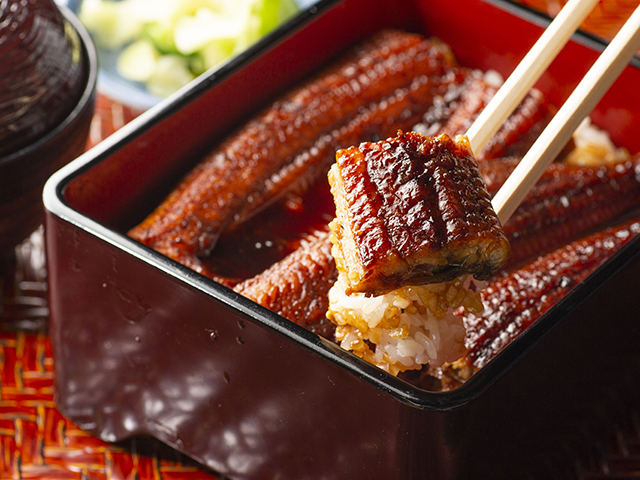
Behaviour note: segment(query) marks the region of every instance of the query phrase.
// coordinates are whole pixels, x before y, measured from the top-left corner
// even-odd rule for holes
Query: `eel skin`
[[[434,97],[433,104],[423,116],[422,121],[414,126],[414,130],[429,136],[436,136],[445,133],[452,137],[466,133],[480,113],[487,105],[499,88],[497,84],[489,81],[487,74],[477,70],[472,70],[468,74],[464,82],[456,87],[450,89],[445,95]],[[524,156],[557,111],[538,89],[532,89],[481,152],[476,154],[476,159],[480,162],[488,159],[515,156]]]
[[[331,253],[331,245],[328,231],[319,233],[281,261],[276,263],[259,275],[237,285],[235,291],[292,321],[326,338],[332,338],[336,326],[326,318],[329,290],[336,280],[338,275],[335,263]]]
[[[510,273],[504,273],[488,284],[481,292],[485,308],[482,316],[467,315],[465,322],[467,330],[466,342],[469,349],[467,354],[459,363],[458,368],[470,367],[475,370],[483,366],[563,297],[624,245],[640,232],[640,221],[636,219],[618,226],[605,229],[557,249]]]
[[[577,238],[589,230],[614,218],[640,202],[640,153],[627,161],[591,167],[579,167],[560,162],[552,163],[531,190],[509,220],[505,223],[504,228],[511,245],[510,265],[514,266]],[[494,196],[518,163],[518,159],[501,159],[481,162],[479,166],[490,195]]]

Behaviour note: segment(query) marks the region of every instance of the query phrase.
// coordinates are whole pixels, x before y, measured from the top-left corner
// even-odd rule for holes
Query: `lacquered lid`
[[[81,41],[76,30],[71,26],[52,0],[0,0],[0,159],[29,145],[52,130],[66,118],[76,105],[84,92],[88,70]]]

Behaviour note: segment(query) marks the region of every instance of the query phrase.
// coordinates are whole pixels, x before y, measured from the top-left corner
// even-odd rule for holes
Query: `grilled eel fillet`
[[[309,81],[287,93],[224,142],[193,170],[150,216],[129,232],[130,236],[198,271],[203,271],[198,257],[208,255],[221,232],[233,222],[239,222],[300,183],[311,183],[314,176],[324,175],[332,162],[336,148],[365,140],[376,134],[386,136],[402,126],[394,123],[401,120],[408,123],[404,129],[416,123],[429,105],[442,76],[456,64],[448,47],[441,42],[428,40],[418,35],[397,31],[384,31],[355,48]],[[404,101],[397,105],[398,96]]]
[[[489,80],[487,74],[477,70],[472,70],[461,83],[454,86],[443,95],[435,96],[432,105],[423,116],[422,121],[415,125],[413,129],[427,136],[436,136],[445,133],[452,137],[466,133],[478,116],[499,89],[499,85]],[[478,162],[489,159],[516,156],[523,156],[530,148],[554,115],[556,110],[538,89],[532,89],[481,152],[475,155]]]
[[[627,161],[591,167],[579,167],[560,162],[552,163],[528,194],[509,220],[503,226],[511,247],[511,256],[507,264],[514,266],[575,239],[585,232],[616,217],[640,202],[640,153]],[[493,197],[517,165],[519,159],[511,158],[481,162],[479,166],[489,194]]]
[[[405,286],[448,281],[468,272],[478,279],[489,279],[505,262],[509,255],[509,244],[492,206],[478,167],[465,137],[460,136],[454,142],[449,136],[427,137],[415,132],[400,133],[397,137],[374,143],[368,142],[339,151],[329,174],[329,180],[336,207],[336,220],[331,223],[333,250],[339,272],[344,273],[347,285],[346,294],[359,293],[377,296]]]
[[[509,273],[503,273],[489,283],[481,292],[485,310],[481,316],[467,315],[465,321],[467,330],[466,343],[469,350],[466,356],[457,362],[454,369],[458,377],[466,378],[474,371],[483,366],[578,284],[588,276],[606,260],[636,235],[640,233],[640,221],[636,219],[621,225],[603,230],[571,243],[541,257],[524,266]]]
[[[605,222],[609,221],[640,202],[640,155],[636,155],[633,160],[614,165],[598,167],[569,167],[560,163],[550,165],[547,171],[506,225],[505,229],[512,248],[512,255],[518,263],[558,247]],[[316,323],[325,321],[324,314],[328,308],[327,293],[337,278],[337,270],[331,252],[329,234],[324,234],[262,273],[236,286],[237,291],[290,320],[308,328]],[[505,165],[501,165],[502,160],[497,159],[479,164],[489,191],[495,193],[515,164],[513,160],[506,160]],[[298,262],[295,256],[305,256],[305,262]],[[323,272],[322,281],[318,281],[317,272]],[[294,272],[290,272],[290,265],[298,265]],[[561,221],[554,220],[554,215],[560,215]],[[327,325],[323,323],[320,327],[326,331]],[[515,265],[511,258],[508,264]],[[288,304],[296,306],[289,309]]]
[[[338,274],[334,260],[331,254],[331,245],[328,231],[318,234],[282,260],[255,277],[237,285],[235,291],[292,321],[326,338],[332,338],[336,326],[325,317],[328,306],[328,291],[335,282]]]

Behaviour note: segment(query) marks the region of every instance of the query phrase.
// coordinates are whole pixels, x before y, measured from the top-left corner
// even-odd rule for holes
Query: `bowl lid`
[[[6,0],[0,2],[0,62],[2,73],[0,77],[0,158],[22,149],[48,133],[67,117],[83,94],[87,78],[86,60],[83,54],[82,43],[75,28],[72,27],[52,0]]]

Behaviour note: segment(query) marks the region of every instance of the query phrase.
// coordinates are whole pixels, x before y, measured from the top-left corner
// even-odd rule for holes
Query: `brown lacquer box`
[[[131,436],[154,436],[230,479],[442,479],[547,477],[571,466],[571,460],[604,428],[623,416],[640,391],[640,336],[638,280],[640,276],[640,238],[631,241],[462,386],[452,391],[436,393],[422,390],[384,372],[322,338],[127,237],[126,232],[144,218],[206,151],[281,91],[295,84],[348,46],[386,27],[398,27],[441,38],[450,45],[461,65],[496,70],[506,77],[540,34],[547,20],[507,2],[414,0],[323,0],[241,55],[139,117],[49,179],[44,195],[57,406],[61,412],[87,431],[107,441],[119,441]],[[593,121],[610,132],[614,142],[639,152],[640,76],[637,57],[594,111]],[[561,105],[604,46],[584,35],[576,35],[537,85],[555,105]]]

